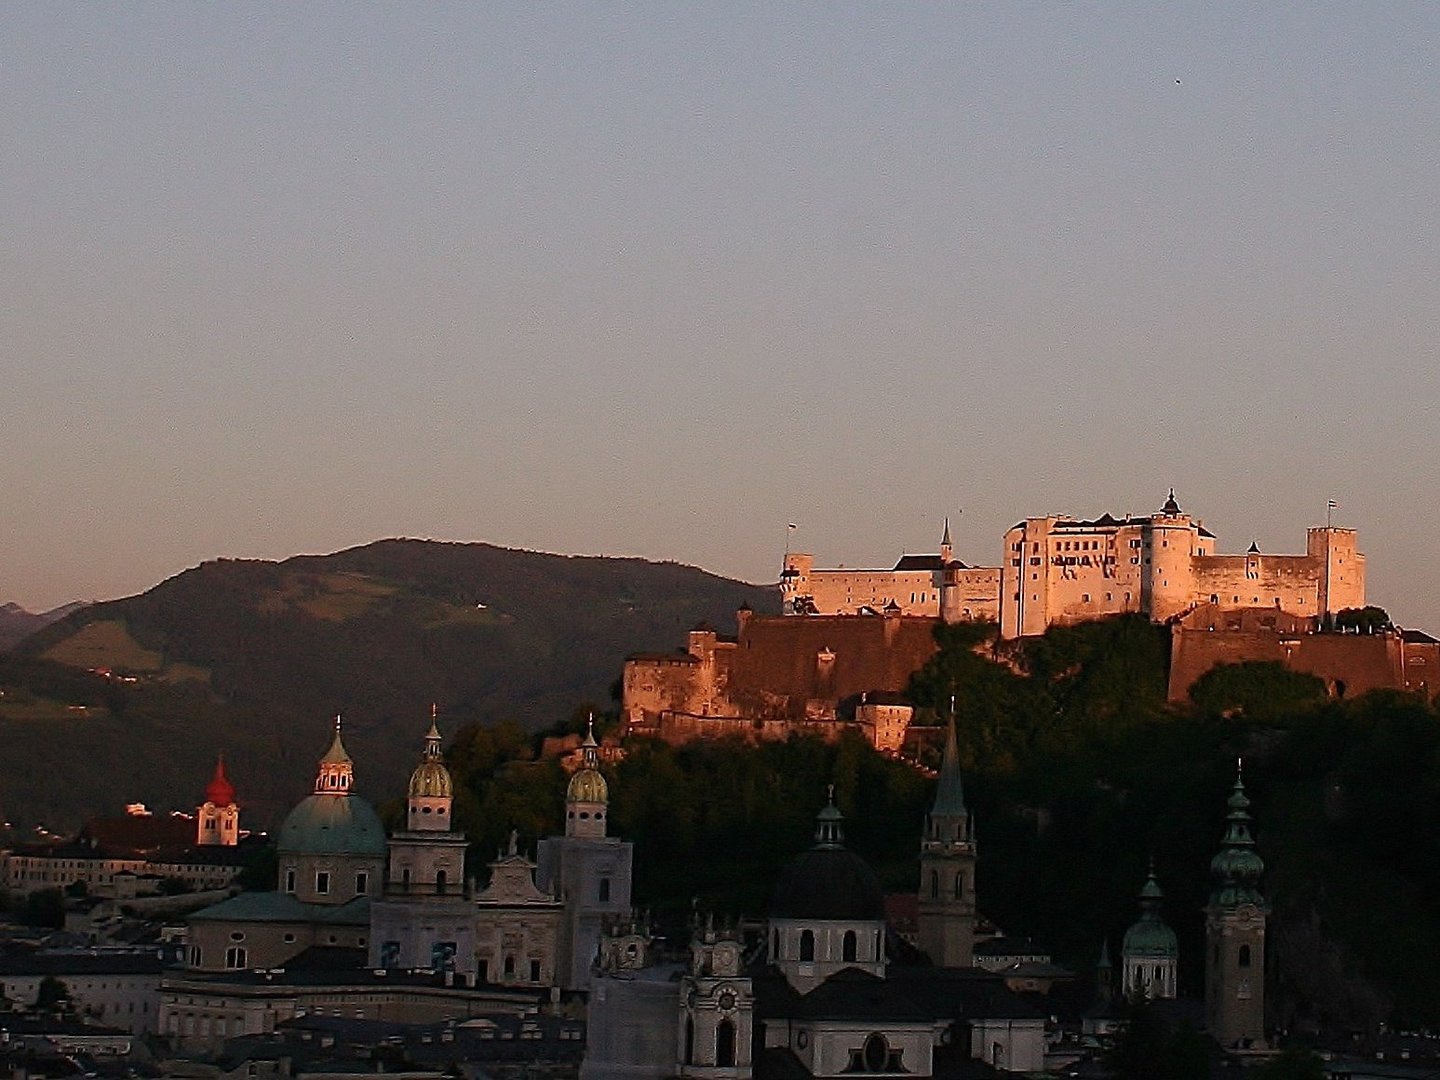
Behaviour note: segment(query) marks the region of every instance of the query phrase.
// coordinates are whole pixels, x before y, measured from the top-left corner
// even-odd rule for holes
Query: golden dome
[[[409,799],[424,798],[453,798],[453,785],[449,771],[443,764],[441,748],[441,738],[435,719],[436,708],[432,705],[432,723],[427,733],[422,762],[412,773],[408,793]]]
[[[451,776],[447,768],[439,760],[425,760],[413,772],[410,781],[408,794],[410,798],[453,798],[453,788]]]
[[[567,802],[604,803],[608,802],[608,786],[603,776],[595,769],[586,767],[581,769],[574,774],[569,782],[566,798]]]

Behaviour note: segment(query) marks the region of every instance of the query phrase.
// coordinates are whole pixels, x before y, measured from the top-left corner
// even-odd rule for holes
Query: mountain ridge
[[[675,562],[524,551],[487,544],[390,538],[324,555],[297,555],[283,560],[211,559],[135,595],[86,606],[33,633],[10,652],[0,688],[15,689],[0,704],[0,770],[11,804],[0,808],[13,819],[41,812],[57,821],[115,808],[123,798],[193,806],[177,794],[201,787],[220,750],[254,809],[249,824],[267,823],[304,794],[333,714],[343,713],[362,788],[377,802],[395,793],[408,773],[433,702],[447,731],[469,722],[517,721],[533,731],[565,719],[581,702],[604,708],[629,652],[671,648],[700,620],[727,627],[741,603],[761,611],[779,611],[775,588],[735,581]],[[80,703],[27,689],[27,680],[59,680]],[[62,794],[67,786],[95,804],[78,808]]]

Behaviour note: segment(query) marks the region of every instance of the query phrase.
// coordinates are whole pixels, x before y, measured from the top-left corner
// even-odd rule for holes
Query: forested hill
[[[559,556],[479,544],[387,540],[329,555],[295,557],[282,562],[219,560],[188,570],[140,595],[84,608],[24,641],[0,670],[0,686],[11,690],[0,706],[0,775],[7,816],[64,821],[137,797],[167,806],[188,804],[202,789],[217,750],[227,752],[237,785],[259,821],[269,820],[304,791],[316,757],[324,750],[331,715],[342,712],[361,790],[382,798],[401,785],[435,702],[448,731],[467,721],[512,719],[533,730],[565,717],[582,701],[607,706],[627,652],[675,648],[698,620],[733,630],[735,611],[743,602],[764,613],[779,610],[775,590],[719,577],[692,567],[633,559]],[[109,669],[114,677],[102,686],[57,670],[36,674],[36,661],[50,661],[70,670]]]

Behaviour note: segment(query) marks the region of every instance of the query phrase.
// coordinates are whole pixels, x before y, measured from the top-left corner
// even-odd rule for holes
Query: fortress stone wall
[[[1237,610],[1206,604],[1172,624],[1171,666],[1168,693],[1170,701],[1186,701],[1195,682],[1218,664],[1261,661],[1279,663],[1288,669],[1321,677],[1332,697],[1353,697],[1375,689],[1391,689],[1417,693],[1432,701],[1440,691],[1440,641],[1417,631],[1393,630],[1373,634],[1317,633],[1318,619],[1290,614],[1270,608]]]

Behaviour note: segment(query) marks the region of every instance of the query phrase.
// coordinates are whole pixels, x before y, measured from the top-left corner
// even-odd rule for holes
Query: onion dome
[[[1175,497],[1173,486],[1169,491],[1168,497],[1161,510],[1162,514],[1170,516],[1180,515],[1181,511]]]
[[[432,708],[432,723],[427,734],[422,761],[413,772],[409,784],[408,797],[412,799],[421,798],[453,798],[452,777],[442,760],[441,738]]]
[[[1222,849],[1212,860],[1210,868],[1215,885],[1211,895],[1211,903],[1222,906],[1233,906],[1244,903],[1264,904],[1258,887],[1264,871],[1264,862],[1255,849],[1255,844],[1250,828],[1249,800],[1245,793],[1241,769],[1238,764],[1236,782],[1228,801],[1227,827]]]
[[[236,803],[236,790],[225,774],[223,756],[217,759],[214,775],[205,788],[205,801],[218,807],[227,807]]]
[[[1163,959],[1173,959],[1178,957],[1178,941],[1174,930],[1166,924],[1161,916],[1163,894],[1156,880],[1152,863],[1147,881],[1140,894],[1141,918],[1127,930],[1122,943],[1122,953],[1127,957]]]
[[[864,859],[844,847],[843,816],[833,802],[833,787],[830,800],[816,817],[816,844],[792,860],[781,872],[771,906],[771,916],[777,918],[835,921],[882,921],[885,917],[882,891],[877,877]]]
[[[599,771],[598,745],[594,737],[592,717],[585,739],[582,743],[583,761],[582,766],[570,779],[567,789],[566,800],[572,803],[608,803],[608,786],[603,776]]]

